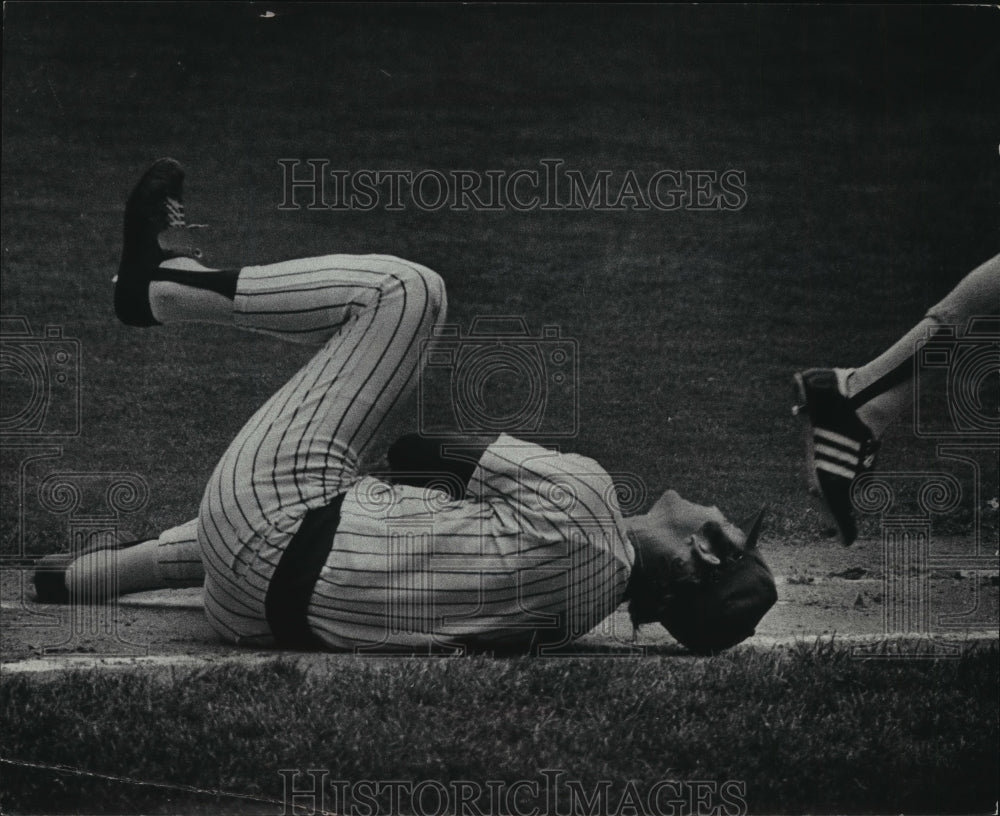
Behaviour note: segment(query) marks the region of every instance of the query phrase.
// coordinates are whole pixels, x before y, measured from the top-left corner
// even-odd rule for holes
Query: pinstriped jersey
[[[533,644],[569,642],[587,632],[613,612],[622,599],[634,559],[611,478],[594,460],[573,454],[561,454],[503,434],[482,454],[463,499],[454,500],[443,490],[391,484],[369,476],[357,482],[345,496],[333,548],[318,581],[309,608],[309,626],[332,647],[363,650],[414,649],[468,645],[487,648],[527,648]]]

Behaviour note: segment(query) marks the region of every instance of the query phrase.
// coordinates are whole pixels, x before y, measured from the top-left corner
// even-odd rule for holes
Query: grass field
[[[449,787],[462,780],[479,780],[481,789],[466,812],[493,812],[486,779],[511,787],[519,780],[535,781],[506,812],[546,812],[545,771],[562,803],[553,810],[571,812],[570,782],[581,781],[587,798],[609,781],[597,813],[661,813],[694,811],[688,790],[676,789],[656,802],[648,797],[659,779],[712,781],[701,793],[703,812],[787,812],[982,813],[995,794],[995,751],[998,738],[997,649],[976,650],[955,661],[855,661],[846,647],[804,645],[787,653],[732,652],[711,660],[448,660],[381,664],[348,662],[334,678],[310,676],[292,667],[206,670],[184,678],[87,677],[73,674],[40,686],[20,678],[0,686],[5,752],[28,761],[76,767],[83,751],[89,772],[148,782],[182,780],[190,787],[281,800],[281,770],[301,769],[296,789],[309,789],[308,769],[327,771],[326,806],[338,813],[394,812],[388,790],[373,805],[362,790],[337,791],[337,780],[428,780]],[[148,812],[154,806],[175,813],[260,804],[18,766],[3,768],[11,810],[80,811]],[[422,811],[418,800],[410,812],[440,812],[434,793],[426,792]],[[638,794],[637,809],[628,811],[629,782]],[[39,748],[38,734],[59,735]]]
[[[521,315],[535,333],[551,324],[578,344],[578,402],[552,409],[575,412],[579,433],[561,444],[644,480],[650,500],[668,486],[741,519],[766,501],[772,509],[764,548],[815,540],[820,524],[801,487],[799,431],[789,417],[789,374],[802,366],[864,362],[901,334],[972,267],[997,251],[998,152],[995,126],[998,22],[994,9],[647,6],[284,7],[269,18],[260,4],[14,4],[4,6],[1,314],[27,316],[36,335],[52,324],[80,342],[80,434],[28,443],[61,445],[60,457],[29,469],[34,480],[50,471],[133,472],[149,485],[149,503],[125,519],[123,535],[147,535],[191,517],[215,461],[247,416],[306,359],[309,351],[209,326],[133,331],[112,321],[110,280],[120,251],[120,208],[139,171],[160,154],[185,162],[189,220],[209,223],[209,258],[230,265],[339,251],[393,253],[440,271],[449,285],[450,319],[467,330],[476,315]],[[56,764],[96,760],[105,773],[279,792],[282,762],[335,762],[316,747],[334,738],[349,752],[333,773],[486,778],[506,760],[514,779],[554,764],[587,779],[746,779],[750,811],[981,812],[997,798],[996,651],[943,665],[855,665],[838,654],[758,655],[748,651],[708,661],[658,659],[636,665],[475,661],[439,669],[420,665],[383,674],[349,673],[350,707],[298,674],[209,673],[174,689],[141,677],[109,681],[74,678],[40,688],[4,679],[4,751]],[[518,171],[554,158],[585,175],[736,170],[745,173],[746,204],[736,211],[579,210],[278,209],[285,195],[280,160],[314,158],[338,169]],[[937,456],[936,443],[904,423],[885,439],[885,471],[954,470],[966,490],[958,511],[935,521],[938,530],[965,536],[978,520],[987,548],[997,540],[995,453],[978,451],[982,496],[974,496],[969,466]],[[169,808],[159,792],[77,787],[71,779],[4,769],[4,810],[122,812]],[[25,448],[3,444],[0,557],[14,559],[60,549],[63,518],[27,518],[14,498]],[[387,734],[409,728],[380,765],[352,733]],[[232,743],[170,724],[199,717],[225,727]],[[489,720],[498,730],[464,743],[455,724]],[[638,718],[648,716],[678,712],[652,740]],[[554,729],[533,751],[523,730],[544,721]],[[245,702],[258,683],[276,694],[266,709]],[[447,690],[469,690],[446,714],[439,704]],[[652,692],[646,699],[625,691],[630,673]],[[360,719],[369,710],[385,718],[374,731]],[[863,533],[877,538],[879,519],[865,518]],[[115,720],[116,700],[139,706]],[[24,398],[7,379],[4,400]],[[146,730],[164,741],[137,741]]]

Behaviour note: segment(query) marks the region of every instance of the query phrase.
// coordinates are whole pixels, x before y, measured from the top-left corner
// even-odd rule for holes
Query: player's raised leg
[[[325,507],[357,481],[358,462],[394,408],[415,385],[423,341],[430,336],[432,326],[446,317],[446,294],[442,279],[424,266],[389,256],[332,255],[233,270],[213,270],[202,266],[173,234],[185,227],[170,215],[180,208],[183,173],[175,161],[161,160],[145,175],[130,198],[125,220],[125,249],[116,287],[116,309],[121,319],[142,325],[191,320],[227,323],[246,330],[269,333],[296,342],[323,342],[317,354],[249,420],[225,452],[208,484],[201,504],[199,534],[206,573],[206,607],[212,624],[226,637],[245,642],[264,642],[272,638],[265,611],[266,593],[278,562],[308,511]]]
[[[997,313],[1000,308],[1000,258],[999,254],[973,270],[941,301],[929,310],[924,318],[888,349],[867,364],[857,368],[811,369],[795,374],[796,412],[808,414],[807,469],[811,490],[821,498],[835,525],[844,544],[850,545],[858,536],[849,489],[856,476],[874,467],[882,436],[892,423],[912,410],[913,398],[914,358],[919,344],[933,338],[937,327],[949,324],[964,325],[971,317]]]
[[[415,385],[422,345],[435,323],[444,319],[446,306],[444,284],[437,275],[424,267],[392,257],[339,255],[243,269],[235,301],[238,325],[257,331],[315,332],[317,315],[336,331],[315,356],[250,419],[224,454],[206,489],[200,513],[206,570],[206,607],[216,628],[230,638],[252,641],[270,636],[264,615],[267,590],[279,559],[308,511],[325,507],[357,481],[359,461],[391,411]]]

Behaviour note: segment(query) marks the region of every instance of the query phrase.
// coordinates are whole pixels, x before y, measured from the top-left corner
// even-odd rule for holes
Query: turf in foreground
[[[77,674],[44,683],[12,676],[0,688],[4,759],[85,769],[93,773],[168,784],[165,789],[4,763],[1,806],[3,812],[282,812],[279,806],[185,792],[185,786],[282,802],[284,769],[327,771],[324,806],[342,813],[443,812],[458,805],[456,782],[466,780],[464,813],[551,813],[556,789],[560,813],[693,813],[708,806],[714,812],[987,812],[998,795],[998,649],[984,647],[952,660],[853,660],[847,646],[815,645],[763,653],[742,649],[710,659],[684,658],[346,661],[336,673],[321,677],[286,663],[255,670],[216,667],[181,677]],[[410,786],[393,792],[377,780],[409,780]],[[294,784],[308,789],[315,777],[302,776]],[[419,801],[408,795],[423,781]]]

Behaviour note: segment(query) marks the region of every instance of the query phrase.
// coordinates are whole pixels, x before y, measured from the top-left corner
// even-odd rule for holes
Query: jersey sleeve
[[[592,546],[611,551],[617,559],[630,566],[635,558],[625,533],[615,486],[609,474],[595,460],[575,454],[564,454],[503,434],[485,450],[470,480],[469,495],[492,504],[498,513],[510,515],[512,523],[540,541],[590,542]]]

